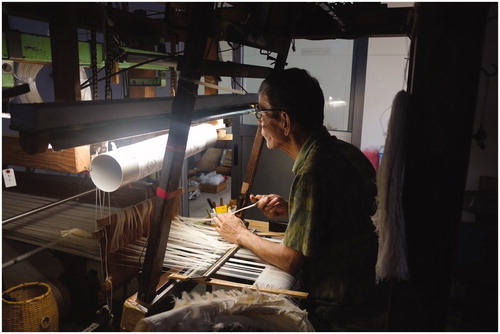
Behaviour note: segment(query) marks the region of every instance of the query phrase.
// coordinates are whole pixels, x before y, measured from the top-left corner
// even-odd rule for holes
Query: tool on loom
[[[217,270],[221,267],[242,247],[238,245],[228,250],[201,275],[199,276],[192,276],[187,280],[203,281],[207,281],[211,279],[211,275],[217,272]],[[250,205],[235,211],[233,214],[250,208],[256,206],[259,201],[257,201]],[[256,229],[254,228],[250,233],[255,233]],[[208,202],[211,203],[210,199],[207,199]],[[222,198],[221,203],[222,205]]]
[[[256,202],[252,204],[245,207],[239,209],[231,213],[235,214],[244,210],[246,210],[256,206],[257,205],[259,201],[256,201]]]
[[[212,207],[212,212],[211,217],[216,216],[217,213],[227,213],[228,211],[228,207],[227,205],[225,206],[221,206],[213,208]],[[228,212],[234,214],[246,210],[255,206],[256,206],[259,201],[245,207],[239,209],[233,212]],[[245,226],[248,227],[248,223],[243,220],[242,220]],[[210,199],[208,199],[207,200],[210,204]]]
[[[202,275],[198,276],[192,276],[187,280],[202,281],[206,281],[211,280],[211,276],[217,272],[217,270],[221,268],[221,267],[242,247],[238,245],[228,250],[203,273]],[[255,228],[250,232],[255,234],[256,230],[256,229]]]
[[[209,205],[212,210],[216,208],[214,206],[213,203],[210,198],[208,198],[206,199]]]

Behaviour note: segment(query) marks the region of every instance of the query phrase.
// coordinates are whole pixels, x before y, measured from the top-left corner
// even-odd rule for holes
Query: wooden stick
[[[201,283],[212,285],[221,286],[232,288],[236,288],[241,289],[246,288],[257,291],[276,294],[280,294],[295,298],[305,299],[309,296],[307,292],[279,289],[273,288],[259,287],[247,284],[240,283],[223,280],[219,279],[214,279],[206,280],[200,279],[202,280],[195,280],[196,282]],[[188,276],[174,273],[170,275],[170,279],[183,280],[192,280],[192,278]]]

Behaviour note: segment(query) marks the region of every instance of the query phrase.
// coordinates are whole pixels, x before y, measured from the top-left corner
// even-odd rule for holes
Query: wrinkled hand
[[[250,233],[247,229],[241,219],[237,218],[234,214],[230,213],[220,213],[213,219],[216,225],[215,229],[225,240],[231,243],[239,244],[239,240],[243,233]]]
[[[254,203],[259,200],[257,206],[269,219],[282,218],[288,218],[288,202],[278,195],[274,194],[267,195],[249,195],[250,200]]]

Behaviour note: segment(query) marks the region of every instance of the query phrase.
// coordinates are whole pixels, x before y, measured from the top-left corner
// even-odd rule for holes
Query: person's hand
[[[240,236],[244,233],[250,233],[247,229],[241,219],[237,218],[234,214],[230,213],[220,213],[213,218],[216,225],[215,229],[225,240],[231,243],[239,244],[239,240]]]
[[[288,202],[278,195],[274,194],[269,194],[267,195],[250,195],[249,198],[254,204],[257,200],[258,202],[257,206],[269,219],[282,218],[288,218]]]

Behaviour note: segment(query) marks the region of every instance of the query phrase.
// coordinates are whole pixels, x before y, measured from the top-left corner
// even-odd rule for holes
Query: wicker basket
[[[24,283],[4,291],[2,295],[2,331],[17,332],[32,332],[49,331],[51,332],[58,331],[59,324],[57,303],[52,293],[51,287],[48,284],[39,282],[33,282],[29,283]]]

